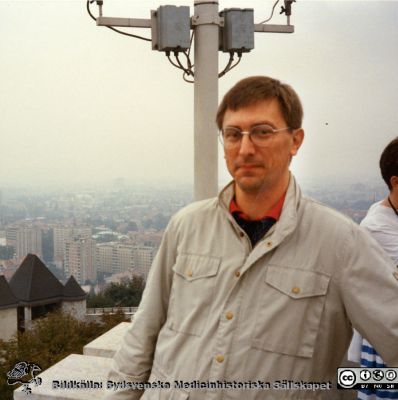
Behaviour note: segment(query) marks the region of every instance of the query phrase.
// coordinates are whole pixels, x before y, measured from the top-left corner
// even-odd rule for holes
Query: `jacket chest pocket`
[[[173,267],[174,274],[171,292],[168,319],[169,322],[168,327],[173,330],[184,333],[200,336],[206,323],[209,313],[221,259],[217,257],[189,254],[178,254],[176,263]]]
[[[265,280],[262,286],[261,301],[256,317],[255,329],[252,338],[252,346],[263,350],[290,355],[304,357],[312,357],[325,302],[330,276],[320,272],[273,265],[267,267]]]
[[[165,385],[170,384],[171,388],[153,388],[145,390],[144,394],[140,398],[140,400],[189,400],[189,393],[181,389],[173,387],[175,381],[162,372],[160,370],[155,364],[153,364],[150,377],[149,376],[148,382],[158,384],[159,382]]]

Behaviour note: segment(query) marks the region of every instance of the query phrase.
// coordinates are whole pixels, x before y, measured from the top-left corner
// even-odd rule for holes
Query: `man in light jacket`
[[[120,390],[107,389],[106,399],[171,399],[176,400],[229,399],[317,399],[330,386],[351,339],[353,327],[370,340],[390,366],[398,366],[398,276],[390,259],[370,236],[349,219],[330,208],[304,196],[289,169],[290,162],[300,149],[304,136],[302,125],[302,105],[295,91],[288,85],[274,79],[260,76],[247,78],[239,82],[225,95],[217,114],[217,123],[228,169],[234,180],[215,198],[193,203],[177,213],[167,227],[160,249],[152,266],[141,304],[115,358],[109,377],[110,383],[119,383]]]

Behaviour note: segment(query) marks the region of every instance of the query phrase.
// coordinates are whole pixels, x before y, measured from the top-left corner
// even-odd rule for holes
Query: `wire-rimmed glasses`
[[[279,129],[275,129],[270,126],[265,124],[253,126],[249,131],[243,131],[238,128],[234,127],[226,127],[221,130],[219,134],[220,141],[222,145],[226,148],[232,148],[240,145],[244,135],[248,135],[254,145],[261,147],[265,147],[269,144],[269,140],[276,134],[283,131],[290,130],[292,129],[288,127]]]

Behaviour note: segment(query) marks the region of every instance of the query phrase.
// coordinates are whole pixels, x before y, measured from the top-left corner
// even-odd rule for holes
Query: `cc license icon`
[[[369,370],[365,369],[366,370],[361,370],[360,373],[360,378],[364,381],[368,381],[371,377],[371,372]]]
[[[351,371],[353,370],[345,369],[339,373],[338,380],[340,385],[345,388],[350,388],[354,386],[356,381],[356,377],[355,372]]]
[[[376,381],[379,381],[383,379],[384,375],[383,371],[378,369],[373,371],[373,376]]]
[[[388,381],[392,381],[396,379],[397,375],[397,372],[394,370],[388,370],[385,372],[385,376]]]

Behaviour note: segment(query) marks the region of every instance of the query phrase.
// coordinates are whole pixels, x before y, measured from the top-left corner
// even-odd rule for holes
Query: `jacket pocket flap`
[[[182,253],[177,256],[176,264],[173,267],[174,272],[189,281],[204,278],[215,276],[218,272],[221,260],[219,257],[210,256],[204,255],[199,255]]]
[[[266,276],[266,283],[285,294],[295,299],[317,296],[321,296],[326,294],[328,287],[330,276],[321,272],[274,265],[270,265],[267,269]]]

